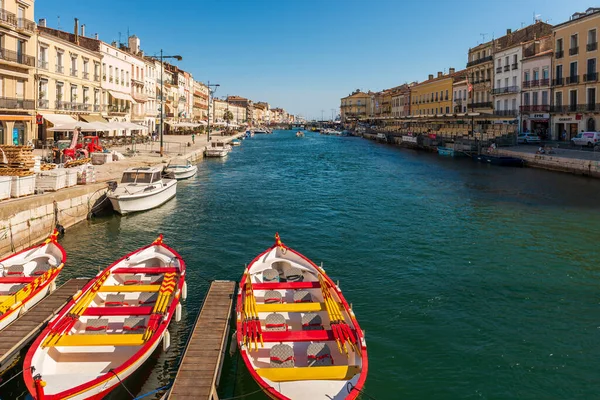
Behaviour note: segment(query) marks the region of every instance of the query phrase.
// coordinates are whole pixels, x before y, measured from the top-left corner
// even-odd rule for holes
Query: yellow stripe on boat
[[[129,286],[121,285],[107,285],[103,286],[99,289],[99,292],[118,292],[122,293],[143,292],[159,292],[161,285],[127,285]]]
[[[360,372],[360,366],[318,366],[316,367],[304,367],[282,368],[262,368],[256,369],[258,375],[271,381],[276,382],[285,382],[309,380],[348,380]]]
[[[325,310],[325,303],[307,302],[303,303],[282,303],[260,304],[255,304],[256,312],[264,312],[262,313],[270,312],[314,312],[321,311]]]
[[[75,334],[71,335],[64,335],[52,346],[139,346],[144,345],[143,334]]]

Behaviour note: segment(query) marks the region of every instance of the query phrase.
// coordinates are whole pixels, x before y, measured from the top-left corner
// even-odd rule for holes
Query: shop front
[[[0,144],[17,145],[28,145],[32,140],[32,116],[0,116]]]
[[[585,129],[584,123],[582,120],[582,114],[573,114],[575,115],[561,116],[554,116],[552,120],[553,123],[555,135],[558,135],[556,140],[566,141],[570,141],[574,137],[582,130]]]
[[[546,113],[534,113],[524,117],[524,121],[523,127],[525,131],[537,134],[543,140],[557,140],[557,132],[552,132],[550,128],[550,115]]]

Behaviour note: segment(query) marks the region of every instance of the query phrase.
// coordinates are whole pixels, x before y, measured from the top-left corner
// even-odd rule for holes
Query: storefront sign
[[[417,137],[407,136],[402,136],[402,141],[404,142],[417,143]]]
[[[568,117],[560,117],[556,118],[556,122],[560,123],[565,122],[576,122],[576,118],[572,116]]]
[[[13,128],[13,133],[12,137],[13,141],[13,145],[17,146],[20,145],[19,134],[19,129],[17,128]]]
[[[541,119],[545,120],[549,119],[549,114],[546,114],[543,113],[539,114],[531,114],[529,119],[532,120],[536,120]]]
[[[42,125],[43,123],[43,116],[39,114],[37,114],[36,117],[36,124],[38,125]]]

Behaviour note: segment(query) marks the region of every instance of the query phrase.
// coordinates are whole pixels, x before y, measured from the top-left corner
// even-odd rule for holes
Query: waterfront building
[[[471,96],[474,96],[469,103],[469,111],[491,114],[493,110],[492,99],[491,94],[493,74],[493,59],[494,41],[489,41],[470,49],[468,53],[467,73],[467,77],[472,87]]]
[[[208,87],[203,83],[198,81],[194,81],[193,108],[193,117],[194,121],[203,121],[208,119],[207,113],[208,111]]]
[[[410,88],[416,84],[412,83],[410,84],[406,84],[390,89],[392,97],[391,100],[391,116],[394,118],[401,118],[406,117],[410,115]]]
[[[256,102],[258,103],[254,103],[254,122],[259,125],[263,125],[265,122],[265,115],[267,110],[267,106],[266,103]]]
[[[46,20],[41,19],[37,30],[38,60],[35,77],[36,85],[36,104],[38,114],[42,116],[38,121],[36,138],[43,143],[48,139],[57,139],[61,137],[61,133],[47,131],[52,127],[81,120],[88,122],[108,122],[100,115],[103,110],[102,104],[101,85],[101,55],[99,51],[98,41],[85,37],[85,26],[81,25],[81,33],[78,21],[76,19],[74,32],[70,33],[47,27]]]
[[[469,108],[469,98],[468,83],[467,78],[466,73],[461,77],[457,77],[453,82],[453,88],[452,107],[453,113],[458,114],[463,114],[468,112]]]
[[[224,122],[224,115],[227,110],[228,106],[227,101],[219,99],[213,97],[212,99],[211,106],[210,110],[212,115],[211,122]]]
[[[550,111],[552,68],[553,46],[553,41],[552,36],[548,35],[522,44],[522,52],[523,56],[521,64],[522,68],[522,82],[520,114],[521,114],[521,125],[522,131],[536,132],[542,136],[546,135],[547,139],[557,139],[559,132],[550,129]]]
[[[246,107],[246,119],[251,126],[255,121],[254,110],[254,103],[249,99],[238,96],[227,96],[227,102],[231,104],[240,105],[238,106]]]
[[[599,55],[598,46],[598,27],[600,23],[600,8],[590,8],[584,12],[575,13],[569,20],[554,26],[552,34],[554,38],[553,77],[552,81],[553,97],[554,102],[551,108],[553,131],[562,138],[562,134],[565,130],[567,141],[582,130],[596,131],[600,125],[600,104],[598,100],[598,69],[597,64]]]
[[[367,110],[368,104],[372,101],[370,93],[364,93],[358,89],[348,96],[341,98],[341,102],[340,106],[341,112],[341,118],[342,122],[361,119],[373,114],[367,114]]]
[[[4,0],[1,4],[0,26],[2,31],[0,62],[0,144],[18,144],[22,145],[35,138],[34,124],[35,116],[34,83],[36,40],[36,25],[34,21],[34,0]]]
[[[155,60],[150,58],[144,57],[145,68],[144,79],[144,92],[146,96],[146,101],[144,105],[145,119],[145,124],[148,128],[148,133],[158,132],[157,126],[161,121],[156,122],[160,117],[158,112],[160,105],[157,96],[160,88],[157,79],[159,78],[160,70],[160,63],[159,65],[159,69],[157,69]]]
[[[100,52],[102,56],[102,79],[101,79],[103,102],[106,106],[103,115],[111,122],[127,122],[131,120],[131,111],[132,105],[138,103],[132,98],[131,79],[131,73],[133,66],[132,60],[134,57],[129,53],[118,48],[116,42],[109,44],[103,42],[99,42]],[[126,131],[121,130],[116,133],[118,135],[124,135]]]
[[[232,113],[233,117],[232,122],[238,125],[241,125],[245,123],[247,119],[247,111],[246,107],[236,105],[232,104],[229,104],[228,108],[231,113]]]
[[[431,73],[426,81],[414,85],[411,89],[411,114],[414,116],[432,116],[448,114],[452,114],[452,94],[454,77],[457,76],[454,68],[450,68],[448,73],[438,72],[436,77]],[[460,76],[464,76],[464,71],[460,71]]]
[[[521,81],[520,66],[522,55],[522,47],[520,43],[497,50],[494,54],[495,73],[492,92],[494,104],[494,114],[498,116],[507,117],[514,119],[518,114]]]
[[[145,79],[146,61],[140,48],[140,39],[134,35],[128,38],[128,46],[121,45],[120,49],[130,54],[129,60],[131,65],[131,74],[130,87],[133,100],[131,108],[131,122],[142,125],[146,125],[146,103],[148,100],[148,96],[145,91]]]

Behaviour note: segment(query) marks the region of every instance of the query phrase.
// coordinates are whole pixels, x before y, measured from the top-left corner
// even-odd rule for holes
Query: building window
[[[538,69],[534,69],[533,72],[533,81],[536,82],[539,80],[539,71]]]
[[[557,107],[561,107],[562,105],[562,92],[556,92],[555,95],[555,104]]]
[[[538,105],[538,92],[533,92],[532,95],[532,105],[534,106]]]
[[[83,102],[84,104],[88,104],[89,100],[89,88],[85,87],[83,89]]]
[[[548,101],[549,100],[548,91],[543,91],[541,92],[542,96],[542,105],[547,105],[549,104]]]
[[[506,56],[505,59],[505,66],[509,66],[509,56]]]
[[[517,77],[515,76],[513,76],[512,81],[512,86],[516,88],[517,86]]]
[[[563,39],[561,38],[556,40],[556,52],[562,52],[563,50]]]
[[[577,102],[577,90],[571,90],[569,94],[570,96],[570,106],[572,107],[576,106]]]
[[[561,65],[557,65],[556,68],[556,80],[558,81],[562,80],[563,76],[563,66]]]
[[[516,99],[512,99],[512,106],[511,110],[516,111],[517,109],[517,101]]]
[[[588,31],[587,51],[593,51],[597,49],[597,44],[596,29],[593,29]]]
[[[514,56],[513,54],[513,62],[514,66],[518,65],[518,57],[516,53]]]
[[[575,78],[577,75],[577,61],[570,63],[570,78],[573,80],[575,80]]]
[[[497,67],[500,68],[502,67],[501,63],[501,59],[498,59],[497,62]]]
[[[496,108],[499,112],[501,109],[501,101],[499,100],[497,100],[496,104]]]
[[[527,92],[523,94],[523,101],[525,106],[529,106],[530,104],[530,93]]]
[[[16,83],[16,92],[15,90],[16,98],[19,99],[24,99],[24,81],[22,80],[17,80]]]
[[[549,79],[549,67],[544,67],[542,70],[542,79],[547,80]]]
[[[588,88],[587,91],[587,100],[588,108],[591,108],[593,111],[593,107],[595,106],[596,101],[595,97],[596,93],[596,89],[594,88]]]

